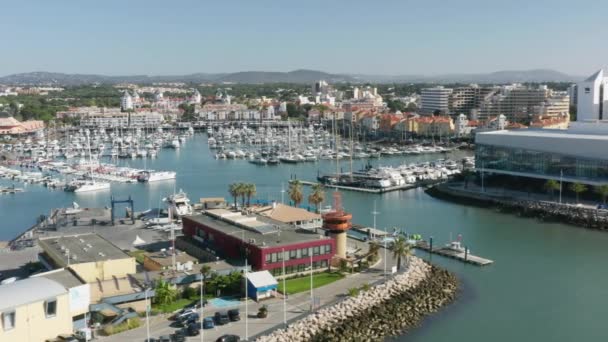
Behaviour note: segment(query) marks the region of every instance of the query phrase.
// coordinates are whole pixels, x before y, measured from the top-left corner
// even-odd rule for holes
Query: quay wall
[[[434,197],[463,204],[489,208],[494,208],[502,212],[515,214],[524,217],[536,218],[545,221],[551,221],[560,222],[587,228],[603,230],[608,230],[608,211],[551,202],[529,200],[507,196],[491,195],[452,186],[448,183],[444,183],[435,186],[426,190],[428,194]]]
[[[435,266],[431,265],[416,257],[410,257],[408,268],[405,272],[397,275],[385,282],[335,304],[313,313],[283,329],[276,330],[268,335],[260,337],[257,341],[268,342],[291,341],[289,342],[310,341],[371,341],[382,340],[386,337],[400,335],[418,325],[426,315],[436,311],[453,301],[457,295],[458,283],[454,275]]]

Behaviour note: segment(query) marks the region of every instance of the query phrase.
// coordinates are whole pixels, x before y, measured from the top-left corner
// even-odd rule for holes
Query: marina
[[[598,231],[582,229],[559,223],[550,223],[442,201],[429,196],[420,188],[407,191],[396,191],[376,195],[377,228],[397,226],[426,236],[448,236],[449,230],[467,237],[467,244],[474,247],[473,255],[489,256],[496,262],[490,267],[466,267],[462,261],[445,257],[434,258],[433,262],[455,273],[464,285],[461,296],[466,300],[466,307],[457,302],[424,327],[416,329],[406,337],[408,341],[443,341],[446,336],[480,342],[478,329],[480,321],[489,331],[499,331],[506,336],[495,341],[526,340],[537,337],[540,341],[548,336],[529,335],[532,317],[516,308],[529,308],[530,299],[548,309],[540,313],[541,320],[555,322],[561,326],[570,325],[574,330],[558,329],[548,337],[555,341],[570,341],[583,337],[592,339],[603,334],[600,322],[577,314],[566,314],[576,305],[584,305],[589,315],[600,316],[604,309],[597,297],[602,293],[602,283],[608,282],[607,275],[596,271],[585,295],[577,299],[575,303],[562,296],[580,283],[580,279],[563,270],[585,268],[591,270],[602,267],[600,261],[605,260],[608,235]],[[282,193],[286,203],[290,198],[280,191],[294,173],[298,179],[315,182],[318,173],[335,173],[335,160],[320,160],[315,163],[286,164],[281,167],[262,167],[245,161],[219,160],[214,159],[214,151],[208,148],[206,134],[197,134],[177,151],[163,150],[156,159],[121,159],[116,164],[143,170],[145,161],[150,169],[175,171],[178,175],[175,181],[149,183],[113,183],[111,192],[95,192],[84,195],[65,192],[49,191],[42,186],[18,185],[27,191],[14,196],[0,196],[0,219],[3,223],[0,239],[10,240],[32,224],[40,214],[49,215],[51,208],[70,207],[75,200],[83,208],[108,206],[111,194],[119,198],[133,197],[136,212],[159,206],[163,199],[183,188],[194,204],[200,197],[219,196],[228,198],[227,186],[235,180],[247,180],[257,184],[257,199],[281,201]],[[357,223],[369,227],[373,227],[372,202],[369,193],[351,191],[343,191],[343,206],[352,212]],[[439,158],[459,160],[467,156],[466,151],[453,151],[444,156],[432,155],[397,155],[380,157],[383,165],[395,165],[430,162]],[[553,261],[540,268],[528,260],[539,257]],[[0,186],[9,187],[16,182],[0,177]],[[527,282],[512,282],[512,274],[519,274]],[[364,168],[364,160],[354,160],[354,169]],[[493,319],[497,306],[503,308],[500,312],[500,320]],[[128,246],[133,242],[130,236],[122,242]],[[512,322],[508,329],[504,329],[503,320]],[[157,232],[152,228],[142,228],[141,231]]]

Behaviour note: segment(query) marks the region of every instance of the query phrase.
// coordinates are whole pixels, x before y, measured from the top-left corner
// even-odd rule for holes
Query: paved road
[[[322,287],[313,290],[313,296],[320,298],[320,305],[327,305],[335,302],[345,297],[349,288],[359,287],[363,284],[383,281],[384,262],[382,260],[366,272],[349,275],[343,279]],[[271,329],[283,326],[284,315],[283,306],[283,299],[273,298],[259,303],[249,300],[248,305],[248,334],[250,338]],[[227,325],[204,331],[204,341],[213,341],[220,336],[226,334],[235,334],[244,339],[246,335],[245,303],[242,303],[238,306],[241,312],[241,322],[232,322]],[[286,301],[286,317],[287,321],[306,315],[310,308],[310,291],[289,296]],[[150,337],[157,337],[173,333],[177,328],[170,327],[171,322],[165,317],[160,316],[151,318],[150,323]],[[103,342],[124,341],[144,341],[146,337],[145,323],[142,327],[113,336],[99,338]],[[269,316],[264,319],[259,319],[255,316],[262,305],[267,305],[269,309]],[[217,309],[207,306],[204,315],[206,317],[212,316]],[[188,337],[188,341],[201,341],[201,336]],[[388,268],[396,264],[388,253],[389,258]],[[382,249],[379,254],[383,255]]]

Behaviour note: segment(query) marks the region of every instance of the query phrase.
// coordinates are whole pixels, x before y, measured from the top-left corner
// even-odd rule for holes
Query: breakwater
[[[543,221],[552,221],[571,224],[587,228],[603,230],[608,230],[608,212],[604,210],[599,210],[566,204],[561,204],[552,202],[536,201],[504,196],[491,195],[450,186],[449,184],[441,184],[425,190],[430,196],[463,204],[494,208],[501,212],[510,213],[523,217],[536,218]]]
[[[411,257],[407,271],[394,277],[386,282],[364,291],[353,297],[348,298],[332,306],[322,309],[292,324],[286,329],[279,329],[268,335],[258,338],[260,342],[288,341],[292,342],[305,341],[371,341],[382,340],[386,337],[399,335],[418,325],[425,316],[436,311],[453,300],[457,293],[457,281],[454,275],[444,270],[431,265],[416,257]]]

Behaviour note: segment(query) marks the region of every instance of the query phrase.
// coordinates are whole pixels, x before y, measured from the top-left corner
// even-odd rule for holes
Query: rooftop
[[[63,294],[67,294],[67,290],[62,285],[55,281],[42,277],[35,277],[17,281],[4,285],[0,285],[0,311],[16,307],[49,299]]]
[[[68,263],[68,254],[70,264],[94,262],[117,259],[131,258],[126,253],[99,235],[92,233],[57,237],[40,239],[39,244],[44,251],[55,259],[62,261],[63,265],[58,266],[65,267]]]
[[[248,243],[263,247],[276,247],[298,243],[309,242],[329,238],[322,235],[296,228],[295,227],[266,217],[250,215],[244,215],[239,212],[234,212],[223,209],[218,209],[214,210],[208,210],[205,214],[186,217],[188,219],[206,226],[227,235],[231,235],[238,239]]]
[[[268,206],[258,207],[254,209],[255,212],[263,216],[285,223],[290,223],[298,221],[306,221],[318,219],[321,219],[321,215],[299,208],[298,208],[278,203],[274,206]]]
[[[157,263],[163,267],[172,266],[173,259],[171,250],[167,250],[163,251],[162,251],[144,253],[144,256]],[[182,251],[176,249],[176,253],[175,257],[176,263],[183,264],[187,262],[197,263],[198,259],[195,258]]]
[[[81,280],[78,276],[69,269],[57,269],[59,270],[54,270],[47,272],[37,274],[31,277],[42,277],[56,282],[60,284],[64,287],[68,289],[76,287],[84,284],[85,282]]]

